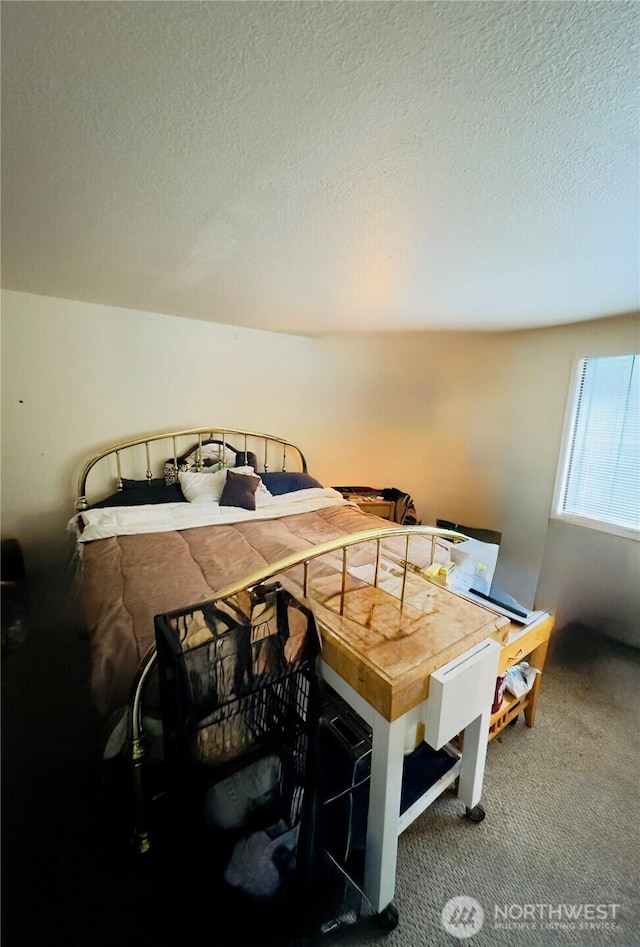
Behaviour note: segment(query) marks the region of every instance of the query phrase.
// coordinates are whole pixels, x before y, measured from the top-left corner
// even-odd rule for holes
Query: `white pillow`
[[[203,444],[200,451],[200,461],[202,466],[198,466],[198,448],[195,449],[178,464],[178,471],[190,471],[206,473],[214,473],[223,468],[233,467],[237,460],[235,451],[225,445],[219,444]],[[163,473],[167,486],[177,482],[176,470],[172,459],[168,459],[165,463]]]
[[[226,481],[227,468],[206,474],[193,471],[179,471],[178,476],[181,489],[186,499],[193,503],[218,503],[222,495]]]
[[[178,476],[182,492],[188,501],[194,503],[219,503],[225,486],[228,469],[232,469],[234,473],[247,475],[258,476],[255,472],[253,467],[247,466],[224,468],[213,473],[209,473],[189,471],[180,471]],[[274,499],[272,495],[260,479],[255,496],[256,508],[267,505]]]

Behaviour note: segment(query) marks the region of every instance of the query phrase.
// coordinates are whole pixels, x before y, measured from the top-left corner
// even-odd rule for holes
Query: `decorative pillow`
[[[257,471],[258,467],[258,462],[256,454],[250,451],[246,452],[238,451],[234,467],[250,466]]]
[[[194,448],[187,454],[176,458],[178,471],[184,471],[188,470],[214,472],[226,467],[233,467],[236,462],[236,451],[220,442],[213,442],[209,443],[203,443],[200,449],[200,466],[198,462],[198,447]],[[168,485],[178,481],[173,458],[169,458],[165,463],[163,472],[165,481]]]
[[[162,478],[157,478],[150,482],[146,481],[123,480],[123,489],[108,497],[89,506],[94,509],[113,507],[185,502],[185,498],[177,482],[168,486]]]
[[[149,481],[145,479],[143,480],[137,480],[122,478],[122,491],[137,491],[143,488],[151,489],[162,488],[166,485],[163,478],[154,478]]]
[[[174,460],[170,457],[165,463],[163,472],[165,483],[169,485],[178,481],[177,472],[183,471],[193,471],[211,473],[217,472],[224,468],[232,468],[246,466],[257,468],[258,464],[255,453],[238,451],[220,442],[202,443],[200,451],[200,465],[198,465],[198,448],[194,449],[186,455],[176,458],[177,473],[174,467]]]
[[[317,480],[308,474],[303,472],[269,472],[261,474],[262,481],[272,495],[276,496],[304,489],[315,488],[321,488],[322,484]]]
[[[240,474],[231,470],[226,470],[226,482],[219,502],[221,506],[227,506],[238,507],[247,510],[256,510],[256,491],[260,483],[260,477]]]
[[[226,468],[210,473],[187,471],[179,471],[180,486],[188,502],[207,503],[220,503],[221,497],[226,484],[228,473],[232,473],[245,477],[256,477],[258,483],[255,493],[256,506],[262,506],[271,502],[272,496],[259,477],[256,476],[253,467],[243,466],[230,470]]]
[[[203,467],[208,468],[213,467],[219,469],[223,467],[234,467],[236,460],[236,451],[225,444],[216,441],[208,443],[203,442],[200,452]],[[196,448],[184,459],[187,464],[195,466],[197,461],[198,449]]]
[[[219,502],[226,482],[227,469],[225,468],[208,474],[199,471],[187,470],[180,470],[178,474],[179,483],[183,493],[189,502]]]

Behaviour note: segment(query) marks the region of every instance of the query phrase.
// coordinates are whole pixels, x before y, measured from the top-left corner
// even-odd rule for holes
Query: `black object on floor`
[[[2,539],[0,557],[1,595],[1,653],[4,658],[22,644],[27,636],[28,626],[26,611],[26,578],[24,562],[20,545],[16,539]]]

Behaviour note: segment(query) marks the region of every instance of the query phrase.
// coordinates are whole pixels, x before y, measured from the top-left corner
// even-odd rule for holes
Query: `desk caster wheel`
[[[385,909],[376,915],[378,922],[385,928],[389,930],[395,929],[398,924],[399,916],[396,906],[391,902]]]
[[[484,808],[479,804],[478,804],[472,808],[466,806],[466,815],[469,820],[473,822],[478,823],[484,820],[486,814]]]

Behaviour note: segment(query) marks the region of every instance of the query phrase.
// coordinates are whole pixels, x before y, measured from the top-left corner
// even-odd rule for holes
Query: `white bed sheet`
[[[127,507],[109,507],[83,511],[75,515],[69,522],[69,530],[75,534],[79,543],[118,536],[162,532],[205,526],[236,523],[248,520],[262,520],[303,513],[335,506],[352,505],[337,491],[330,488],[310,488],[274,497],[254,512],[235,507],[221,506],[217,503],[187,503],[183,502]]]

